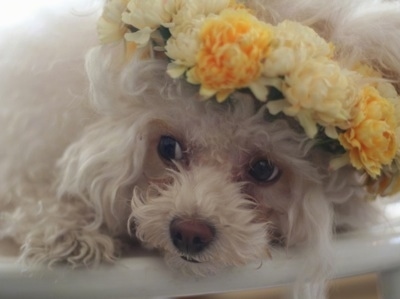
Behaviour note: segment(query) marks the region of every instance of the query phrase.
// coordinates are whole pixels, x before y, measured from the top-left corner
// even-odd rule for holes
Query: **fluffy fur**
[[[140,52],[130,63],[122,63],[123,49],[117,45],[90,48],[96,45],[95,16],[78,16],[71,14],[64,4],[55,11],[44,10],[37,15],[36,21],[2,28],[0,43],[1,93],[0,126],[0,239],[10,238],[20,245],[20,260],[30,263],[67,263],[74,266],[111,262],[124,252],[126,241],[136,239],[149,248],[156,248],[166,257],[168,264],[187,273],[206,275],[227,267],[265,259],[277,248],[301,244],[307,247],[316,266],[310,277],[329,269],[330,240],[335,230],[365,224],[372,212],[372,205],[364,199],[366,195],[354,170],[350,167],[334,171],[329,170],[327,153],[321,151],[287,120],[266,121],[264,111],[248,94],[236,93],[232,102],[223,105],[200,100],[197,87],[166,76],[166,61],[155,58],[142,60]],[[274,23],[289,18],[313,26],[322,36],[336,44],[343,66],[356,60],[368,61],[397,83],[400,73],[399,1],[258,0],[249,2],[262,19]],[[170,222],[176,218],[205,220],[216,230],[215,239],[205,251],[189,257],[200,263],[192,263],[181,258],[184,254],[175,248],[170,236]],[[268,159],[281,173],[277,180],[268,184],[257,183],[248,174],[250,165],[258,159]],[[160,158],[157,148],[161,136],[172,136],[182,145],[183,159],[169,163]]]

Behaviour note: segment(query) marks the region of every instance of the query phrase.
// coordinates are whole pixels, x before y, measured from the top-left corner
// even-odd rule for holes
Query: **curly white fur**
[[[206,275],[226,267],[264,259],[279,246],[305,245],[309,250],[309,256],[315,266],[305,279],[315,278],[329,271],[331,237],[336,227],[359,226],[368,219],[374,209],[363,199],[366,195],[353,169],[345,168],[330,172],[328,165],[329,158],[285,120],[266,122],[264,111],[246,94],[236,93],[231,104],[222,105],[200,101],[197,88],[184,82],[170,79],[166,74],[166,62],[157,59],[139,60],[140,53],[128,64],[121,63],[122,51],[119,45],[90,48],[97,44],[93,16],[73,16],[63,7],[64,13],[45,12],[38,15],[38,27],[26,23],[2,28],[0,67],[2,74],[0,90],[0,124],[3,129],[0,138],[0,238],[10,238],[20,245],[21,261],[32,263],[67,263],[74,266],[95,264],[114,260],[124,247],[123,241],[135,237],[147,247],[156,248],[166,256],[168,264],[187,273]],[[338,1],[318,0],[254,0],[248,2],[265,21],[276,22],[288,18],[311,25],[323,36],[337,45],[339,58],[344,65],[355,60],[369,61],[398,83],[400,68],[399,2],[371,0]],[[168,224],[176,217],[206,220],[216,229],[215,240],[205,251],[191,257],[200,263],[193,263],[183,260],[171,240]],[[258,184],[248,176],[249,165],[257,158],[268,159],[282,172],[278,180],[269,184]],[[184,160],[168,164],[159,157],[157,147],[161,135],[174,136],[184,148]],[[313,297],[323,297],[320,289]]]

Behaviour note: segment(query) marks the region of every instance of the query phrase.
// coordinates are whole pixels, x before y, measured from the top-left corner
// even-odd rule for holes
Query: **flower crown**
[[[369,66],[361,63],[345,69],[335,58],[335,46],[323,39],[312,29],[297,22],[284,21],[274,26],[259,20],[244,4],[233,0],[108,0],[98,24],[100,42],[107,43],[123,40],[129,56],[136,48],[147,47],[153,50],[164,52],[169,61],[167,72],[172,78],[184,77],[189,83],[200,85],[199,93],[206,99],[214,98],[219,102],[224,102],[236,90],[249,89],[258,101],[264,102],[271,115],[282,114],[297,120],[308,137],[329,148],[338,156],[331,161],[331,167],[336,168],[349,164],[366,174],[368,189],[375,194],[387,195],[400,191],[400,120],[399,109],[400,97],[393,85],[382,78],[381,74]],[[272,90],[275,96],[271,97]]]

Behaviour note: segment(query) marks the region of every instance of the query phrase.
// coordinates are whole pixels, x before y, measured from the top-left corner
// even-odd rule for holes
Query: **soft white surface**
[[[31,22],[37,15],[41,11],[45,8],[48,10],[50,9],[55,11],[60,9],[62,7],[73,7],[77,10],[81,9],[84,7],[88,8],[88,6],[94,1],[86,0],[22,0],[16,1],[0,0],[0,28],[4,27],[12,27],[17,25],[23,23]]]
[[[33,274],[27,274],[16,264],[14,258],[0,258],[0,298],[56,298],[141,298],[206,293],[270,287],[293,282],[296,276],[296,269],[300,268],[301,258],[294,253],[289,253],[282,257],[245,267],[231,270],[216,276],[204,278],[182,277],[169,271],[161,258],[147,255],[121,260],[116,266],[103,268],[96,270],[69,270],[65,269],[47,270],[41,270]],[[400,222],[398,221],[388,226],[375,228],[374,230],[345,235],[335,242],[335,249],[336,257],[334,262],[335,272],[335,277],[342,277],[372,272],[385,272],[396,269],[400,269]]]

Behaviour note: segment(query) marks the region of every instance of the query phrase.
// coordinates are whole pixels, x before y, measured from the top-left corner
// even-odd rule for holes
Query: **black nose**
[[[171,239],[174,245],[181,253],[188,254],[195,254],[200,252],[204,250],[213,240],[215,236],[215,229],[207,223],[203,221],[195,219],[181,219],[177,218],[170,222],[170,233]]]

